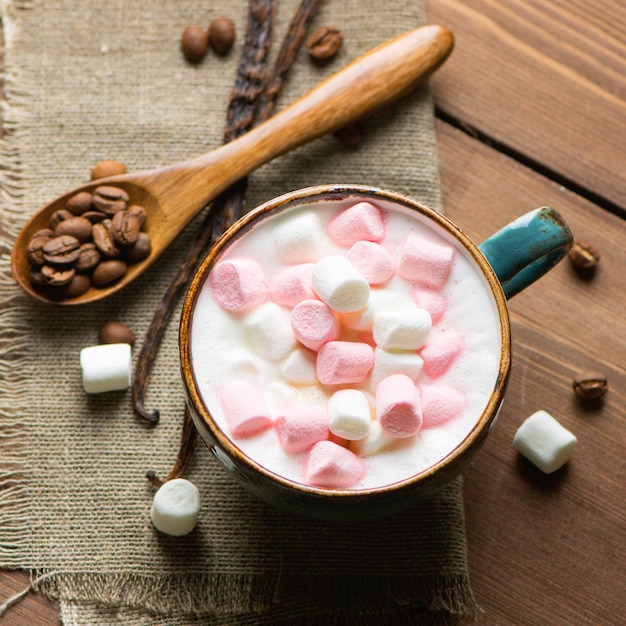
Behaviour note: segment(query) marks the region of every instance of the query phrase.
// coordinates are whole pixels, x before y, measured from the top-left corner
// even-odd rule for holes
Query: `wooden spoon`
[[[323,135],[334,131],[379,109],[411,91],[443,63],[453,48],[453,37],[450,31],[441,26],[429,25],[406,33],[380,45],[334,74],[291,105],[241,137],[204,155],[163,168],[101,179],[80,186],[40,208],[25,225],[14,243],[11,262],[14,279],[27,294],[40,301],[66,305],[84,304],[104,298],[127,285],[151,265],[205,205],[238,180],[274,158]],[[73,299],[54,299],[30,284],[27,247],[35,231],[48,227],[51,214],[65,206],[66,200],[81,190],[92,191],[100,185],[113,185],[124,189],[129,193],[131,203],[144,206],[147,212],[147,230],[152,242],[152,252],[146,260],[131,266],[121,280],[105,288],[92,288],[83,295]]]

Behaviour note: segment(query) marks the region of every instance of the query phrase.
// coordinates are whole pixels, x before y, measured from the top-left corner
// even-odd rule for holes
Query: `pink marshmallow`
[[[317,377],[321,384],[328,385],[354,384],[363,382],[367,377],[374,364],[374,352],[371,346],[364,343],[340,341],[331,341],[323,345],[318,354],[316,363]]]
[[[464,347],[464,339],[454,331],[444,331],[432,337],[420,351],[420,355],[424,361],[424,370],[430,378],[437,378],[445,373],[462,351]]]
[[[386,248],[377,243],[369,241],[357,241],[350,249],[347,255],[347,258],[371,285],[380,286],[388,282],[393,276],[395,272],[395,263],[393,257]]]
[[[316,297],[311,285],[311,277],[314,265],[313,263],[305,263],[287,267],[278,273],[271,285],[270,292],[271,297],[276,303],[286,307],[292,308],[301,301],[307,299],[313,299]]]
[[[328,224],[328,234],[335,243],[345,248],[349,248],[358,241],[362,240],[376,242],[380,242],[384,237],[386,230],[385,220],[381,210],[370,202],[359,202],[336,215]]]
[[[415,435],[421,428],[423,421],[422,410],[419,392],[412,379],[403,374],[392,374],[381,381],[377,386],[375,395],[376,413],[382,430],[389,435],[396,438],[406,438]]]
[[[252,383],[242,380],[234,380],[223,385],[218,391],[218,397],[232,436],[245,438],[256,435],[269,428],[273,424],[270,411],[260,390]]]
[[[331,441],[320,441],[312,447],[306,460],[304,476],[306,482],[311,485],[326,488],[340,489],[350,487],[358,483],[365,475],[367,470],[365,462],[351,451]]]
[[[433,325],[437,324],[443,317],[447,308],[447,303],[445,298],[439,293],[431,290],[417,287],[413,292],[413,297],[416,304],[419,308],[427,310],[430,314]]]
[[[291,326],[296,339],[306,347],[317,352],[326,342],[339,339],[340,333],[340,323],[328,306],[320,300],[310,299],[301,302],[294,307],[291,313]]]
[[[326,411],[320,407],[312,406],[302,406],[286,411],[276,419],[276,427],[281,445],[287,453],[297,453],[305,451],[317,442],[327,439],[329,435],[329,421]]]
[[[222,261],[215,265],[210,274],[210,284],[215,300],[225,310],[231,313],[239,313],[248,311],[265,300],[268,292],[266,274],[258,263],[252,259],[242,258]]]
[[[451,271],[454,254],[454,248],[449,245],[434,242],[415,233],[410,233],[403,249],[398,267],[398,274],[405,279],[434,287],[441,287],[447,280]]]
[[[423,417],[423,428],[439,427],[448,423],[459,417],[463,413],[465,406],[465,398],[460,392],[453,388],[444,386],[432,385],[422,385],[420,389],[420,393]]]

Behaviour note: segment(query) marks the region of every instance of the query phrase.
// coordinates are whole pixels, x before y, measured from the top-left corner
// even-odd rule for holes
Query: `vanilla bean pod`
[[[178,302],[203,252],[212,240],[243,212],[243,201],[231,202],[229,189],[214,201],[196,232],[184,261],[168,287],[152,319],[137,359],[132,389],[134,410],[137,415],[153,424],[159,421],[159,410],[148,411],[145,407],[145,395],[154,362],[165,331]],[[228,142],[247,131],[252,125],[257,98],[263,88],[273,20],[275,12],[276,0],[251,0],[250,4],[246,39],[227,113],[227,125],[224,135],[224,142]],[[242,184],[236,183],[237,197],[241,196]]]
[[[255,114],[254,125],[261,123],[271,116],[276,101],[288,74],[307,34],[309,27],[323,0],[302,0],[290,24],[277,57],[274,65],[259,99]]]
[[[229,109],[227,130],[224,134],[224,141],[230,141],[248,130],[247,126],[236,125],[236,121],[247,116],[250,108],[256,106],[253,115],[250,119],[250,125],[264,120],[272,114],[275,102],[306,35],[309,26],[322,0],[303,0],[292,20],[271,73],[265,81],[259,98],[258,92],[247,89],[245,84],[236,85]],[[169,320],[182,288],[178,286],[184,278],[184,286],[197,262],[200,251],[207,243],[215,241],[245,210],[245,199],[247,187],[247,177],[233,185],[217,199],[209,210],[195,237],[191,248],[183,266],[177,275],[182,277],[170,286],[172,293],[164,298],[161,308],[168,308],[167,317],[162,317],[164,326]],[[190,462],[198,439],[198,432],[194,424],[188,407],[185,407],[185,417],[179,450],[174,466],[163,482],[152,470],[147,472],[146,476],[153,485],[159,486],[168,480],[182,476]],[[151,367],[163,330],[152,347],[149,366]],[[149,373],[149,369],[144,372],[145,376],[141,394],[142,399]],[[266,41],[259,42],[265,45],[265,59],[269,46],[269,35]],[[255,71],[253,77],[256,82],[259,76]],[[235,108],[239,111],[236,117],[232,112]],[[246,93],[246,98],[241,98],[240,93]],[[242,75],[243,71],[238,73],[238,78]],[[250,50],[255,48],[250,44]],[[240,67],[246,64],[242,62]]]

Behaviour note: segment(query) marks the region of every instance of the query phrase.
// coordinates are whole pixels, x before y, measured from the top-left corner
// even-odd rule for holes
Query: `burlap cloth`
[[[130,391],[88,396],[82,390],[78,356],[82,347],[96,343],[97,327],[108,318],[129,323],[141,340],[157,303],[182,258],[190,233],[184,234],[158,264],[131,287],[109,299],[86,307],[56,308],[35,303],[21,293],[10,279],[9,256],[12,240],[31,212],[44,202],[88,178],[91,166],[103,158],[117,158],[133,170],[163,165],[201,153],[221,144],[226,108],[240,54],[247,18],[247,1],[111,0],[8,0],[2,3],[6,47],[1,175],[2,245],[1,249],[0,392],[0,567],[33,570],[39,590],[58,600],[65,625],[112,624],[133,625],[327,623],[454,623],[471,620],[476,609],[468,578],[460,480],[420,508],[384,522],[336,528],[295,519],[260,504],[241,489],[200,444],[186,476],[201,489],[202,507],[198,528],[186,538],[169,538],[154,531],[149,519],[153,490],[144,477],[148,468],[165,476],[176,458],[183,416],[183,397],[177,354],[177,314],[167,331],[151,381],[147,405],[162,412],[159,426],[150,427],[133,415]],[[404,192],[436,207],[440,202],[432,107],[426,89],[370,120],[366,142],[354,150],[328,136],[259,170],[250,180],[250,206],[294,188],[325,182],[370,183]],[[279,102],[280,107],[365,50],[424,21],[423,4],[417,0],[327,0],[314,24],[335,24],[345,33],[345,47],[329,68],[315,68],[301,52]],[[205,24],[220,13],[234,18],[240,37],[228,58],[209,55],[201,65],[191,66],[182,59],[178,44],[183,27],[191,23]],[[273,39],[275,52],[298,2],[280,0]]]

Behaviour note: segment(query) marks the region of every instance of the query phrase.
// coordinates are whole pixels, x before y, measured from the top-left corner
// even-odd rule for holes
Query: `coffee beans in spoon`
[[[151,251],[150,236],[145,232],[146,210],[137,204],[129,204],[128,194],[123,190],[114,186],[103,185],[96,188],[93,193],[81,192],[70,198],[65,207],[54,213],[47,228],[37,232],[30,241],[27,252],[30,265],[31,284],[36,288],[51,293],[61,299],[80,297],[92,287],[101,288],[112,284],[123,277],[129,264],[137,263],[148,257]]]

